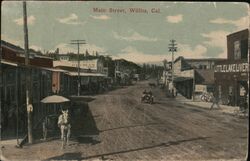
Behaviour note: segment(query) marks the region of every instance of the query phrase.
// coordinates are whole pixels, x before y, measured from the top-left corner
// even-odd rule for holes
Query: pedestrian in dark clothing
[[[230,92],[228,96],[228,105],[231,106],[232,106],[232,92]]]
[[[43,123],[42,121],[43,136],[43,140],[46,140],[47,139],[48,127],[48,119],[47,115],[44,119]]]
[[[216,105],[217,105],[218,108],[220,108],[218,95],[217,96],[214,92],[212,95],[212,104],[210,110],[212,110],[215,104]]]

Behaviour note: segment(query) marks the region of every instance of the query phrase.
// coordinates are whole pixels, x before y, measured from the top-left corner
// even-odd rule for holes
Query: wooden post
[[[16,103],[16,110],[17,114],[16,123],[16,131],[17,145],[19,145],[19,110],[18,95],[18,81],[19,83],[18,76],[18,66],[16,67],[15,78],[16,78],[15,81],[15,93],[16,97],[15,95]]]
[[[77,85],[78,87],[77,88],[78,90],[77,95],[80,96],[80,82],[81,84],[80,80],[81,82],[80,77],[80,62],[79,49],[79,45],[82,44],[86,44],[85,41],[86,40],[71,40],[71,44],[77,44],[77,47],[78,51],[77,49],[78,59],[78,78]]]
[[[29,53],[28,36],[27,18],[26,3],[26,1],[23,1],[23,11],[24,29],[24,39],[25,53],[25,57],[26,75],[26,100],[28,123],[28,141],[29,143],[33,143],[32,123],[32,110],[29,110],[31,109],[27,107],[31,104],[30,97],[30,88],[31,80],[29,64]]]
[[[192,99],[194,102],[195,98],[195,69],[193,69],[193,73],[194,71],[193,76],[193,84],[192,95]]]

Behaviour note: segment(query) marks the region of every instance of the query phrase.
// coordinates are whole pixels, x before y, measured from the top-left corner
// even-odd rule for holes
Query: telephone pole
[[[78,56],[78,96],[80,96],[80,65],[79,50],[79,45],[82,44],[86,44],[85,40],[71,40],[71,43],[69,44],[76,44],[78,49],[77,51],[79,52],[77,52]]]
[[[164,68],[164,73],[163,71],[164,77],[164,87],[163,85],[164,89],[166,85],[166,79],[167,67],[167,63],[168,63],[166,59],[163,60]]]
[[[174,91],[174,52],[177,52],[177,44],[175,42],[177,41],[173,39],[171,40],[170,41],[169,48],[169,52],[173,53],[172,54],[172,80],[171,78],[172,86],[172,94],[174,95],[173,91],[174,93],[173,89]]]
[[[24,40],[25,54],[25,58],[26,76],[26,103],[27,109],[28,133],[28,141],[29,143],[33,143],[32,123],[32,111],[33,111],[30,98],[31,82],[31,78],[29,64],[29,52],[28,35],[27,17],[26,2],[27,1],[23,1],[23,13],[24,31]]]

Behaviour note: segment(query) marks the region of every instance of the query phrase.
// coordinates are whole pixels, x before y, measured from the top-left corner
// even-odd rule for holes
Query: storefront
[[[249,33],[248,28],[231,34],[227,36],[227,60],[217,62],[215,65],[214,76],[215,78],[216,90],[218,93],[219,98],[222,104],[225,104],[233,106],[239,106],[242,102],[242,100],[247,100],[249,89],[249,62],[248,64],[249,58],[248,43],[249,37]]]
[[[248,94],[248,79],[249,65],[247,61],[246,63],[246,60],[231,61],[227,60],[229,61],[224,61],[219,64],[216,65],[215,72],[215,81],[217,92],[222,104],[225,104],[233,106],[239,106],[241,98]]]

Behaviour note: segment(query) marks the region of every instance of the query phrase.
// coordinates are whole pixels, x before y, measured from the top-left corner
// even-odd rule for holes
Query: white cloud
[[[106,49],[102,47],[97,46],[94,44],[87,44],[82,47],[83,48],[86,50],[86,48],[91,55],[92,53],[98,51],[96,52],[103,53],[101,52],[106,52]]]
[[[182,21],[183,19],[183,15],[182,14],[178,14],[178,15],[171,16],[167,16],[166,19],[168,22],[173,23],[178,23]]]
[[[59,53],[62,54],[66,54],[70,52],[77,53],[76,45],[69,44],[63,43],[61,43],[57,45],[53,48],[55,49],[51,49],[50,52],[55,51],[58,47],[59,49]],[[87,49],[89,53],[92,54],[92,53],[98,51],[96,52],[102,53],[100,52],[104,52],[107,50],[103,48],[95,45],[96,44],[84,44],[80,46],[80,48],[79,52],[84,54]]]
[[[118,32],[113,32],[114,39],[115,38],[119,40],[134,41],[153,41],[153,42],[157,41],[157,38],[150,38],[142,35],[136,32],[132,32],[134,33],[130,36],[129,36],[125,37],[127,36],[122,36],[117,33]]]
[[[6,35],[5,34],[1,34],[1,39],[14,45],[18,46],[22,48],[24,48],[24,45],[23,41],[17,40],[10,38]],[[29,45],[29,48],[32,49],[36,50],[36,51],[40,50],[41,52],[43,50],[42,47],[35,45]]]
[[[161,62],[165,59],[167,59],[169,61],[173,60],[172,59],[172,56],[170,52],[169,52],[165,54],[155,54],[157,53],[151,54],[146,54],[141,51],[138,51],[136,48],[129,46],[121,50],[121,53],[118,54],[115,58],[122,58],[127,60],[132,61],[136,63],[144,63],[157,62]],[[206,58],[207,54],[206,56],[207,48],[204,46],[199,44],[193,48],[191,47],[187,44],[179,44],[178,46],[178,50],[174,55],[174,59],[175,59],[180,56],[182,56],[186,58]]]
[[[192,48],[190,45],[186,44],[178,44],[177,53],[176,51],[175,58],[179,57],[177,56],[182,56],[186,58],[206,58],[207,56],[206,51],[207,53],[207,48],[204,46],[200,44],[199,44]]]
[[[29,25],[33,25],[35,22],[36,18],[32,15],[31,15],[27,17],[27,24]],[[23,25],[23,17],[13,20],[17,25]]]
[[[218,18],[216,19],[210,20],[210,23],[221,24],[230,24],[236,26],[236,30],[240,30],[244,29],[249,28],[249,16],[244,16],[246,17],[241,17],[240,19],[236,20],[230,20],[222,18]]]
[[[39,51],[43,52],[43,51],[42,47],[36,45],[33,45],[29,46],[29,48],[35,50],[35,51]]]
[[[94,19],[103,20],[107,20],[112,18],[106,15],[95,16],[91,15],[90,17],[92,17]]]
[[[203,42],[203,44],[213,47],[218,47],[222,49],[224,51],[218,55],[220,56],[218,57],[224,57],[224,59],[227,55],[227,41],[226,36],[231,33],[224,31],[213,31],[209,33],[202,33],[201,35],[209,40]]]
[[[11,43],[17,46],[23,47],[24,43],[23,45],[23,41],[21,41],[10,38],[5,34],[1,34],[1,40],[3,40],[7,42]]]
[[[83,25],[86,23],[84,22],[79,21],[78,17],[75,13],[71,13],[68,17],[60,18],[57,19],[60,23],[72,25],[81,25],[79,24]]]
[[[153,54],[152,55],[144,54],[143,52],[139,51],[135,48],[130,46],[127,47],[121,50],[121,53],[118,54],[116,58],[121,58],[125,59],[129,61],[132,61],[136,63],[153,62],[161,61],[165,59],[166,59],[167,55]]]

